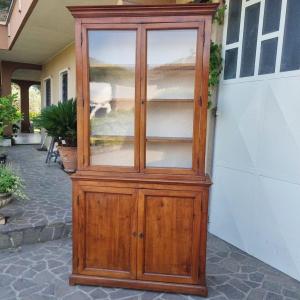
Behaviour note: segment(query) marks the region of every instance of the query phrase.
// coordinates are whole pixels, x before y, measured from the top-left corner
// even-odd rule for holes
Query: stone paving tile
[[[91,300],[95,299],[116,300],[122,299],[127,300],[201,300],[201,297],[184,295],[122,289],[87,286],[68,286],[68,279],[71,269],[71,247],[72,243],[70,238],[31,245],[27,245],[14,249],[6,249],[0,251],[0,275],[0,300],[7,300],[18,299],[25,300],[45,299],[64,300]],[[300,299],[300,282],[291,278],[219,239],[209,234],[208,242],[207,273],[207,280],[210,300],[295,300]],[[232,267],[233,263],[211,262],[210,258],[218,256],[225,260],[229,257],[239,266],[233,271]],[[222,270],[219,275],[216,270]],[[219,248],[223,252],[220,256]]]
[[[71,182],[69,176],[63,172],[57,163],[45,164],[46,152],[41,152],[36,150],[37,146],[29,145],[19,145],[14,147],[8,148],[8,161],[24,180],[26,187],[26,194],[30,200],[24,201],[15,200],[0,210],[0,214],[10,217],[7,225],[0,225],[0,249],[13,247],[17,247],[23,244],[29,244],[53,240],[70,236],[71,228]]]

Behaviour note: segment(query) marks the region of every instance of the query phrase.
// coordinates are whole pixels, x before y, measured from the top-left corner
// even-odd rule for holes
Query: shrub
[[[39,116],[35,118],[35,122],[38,126],[46,129],[49,135],[57,139],[61,143],[62,140],[66,141],[64,146],[76,147],[77,143],[77,129],[76,100],[70,99],[68,101],[54,105],[44,108]]]
[[[15,173],[10,165],[0,165],[0,193],[6,193],[11,194],[21,199],[25,199],[27,198],[23,191],[24,191],[24,185],[22,179],[17,175]]]
[[[6,126],[10,124],[14,124],[22,120],[22,114],[18,111],[16,95],[7,95],[9,96],[0,97],[0,136],[4,135],[3,134],[3,131]]]

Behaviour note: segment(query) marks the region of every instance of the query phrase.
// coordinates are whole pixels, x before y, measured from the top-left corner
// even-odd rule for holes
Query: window
[[[286,21],[285,25],[284,36],[283,48],[281,66],[281,71],[290,71],[300,69],[300,29],[299,31],[300,23],[300,0],[288,0],[287,5]]]
[[[224,80],[230,80],[248,77],[254,77],[271,74],[279,74],[282,72],[300,70],[300,0],[227,0],[228,8],[226,36],[224,38],[224,49],[223,55],[225,60],[224,65]]]
[[[237,64],[238,49],[236,48],[234,49],[230,49],[226,51],[225,58],[224,75],[224,79],[231,79],[236,78]]]
[[[44,80],[45,88],[45,100],[46,106],[50,106],[51,104],[51,78],[48,78]]]
[[[266,34],[280,30],[279,29],[280,22],[281,10],[282,0],[265,0],[264,20],[263,25],[263,34]]]
[[[242,0],[231,0],[229,11],[228,27],[227,32],[227,44],[232,44],[230,43],[238,42],[239,38],[240,22],[241,16],[241,12]]]
[[[64,102],[68,100],[68,70],[65,70],[60,72],[60,99],[63,103]]]
[[[268,39],[262,42],[261,49],[260,59],[259,74],[270,74],[275,72],[276,59],[277,51],[278,38],[274,38],[272,39]]]
[[[253,76],[254,74],[256,51],[258,31],[258,27],[260,10],[260,3],[259,3],[246,7],[245,16],[244,31],[242,49],[242,54],[241,71],[240,76],[242,77]]]

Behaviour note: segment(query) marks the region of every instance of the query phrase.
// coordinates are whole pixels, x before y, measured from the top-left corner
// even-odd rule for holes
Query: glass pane
[[[266,0],[265,3],[264,17],[263,30],[263,34],[274,32],[279,30],[280,18],[281,12],[281,8],[282,0]]]
[[[192,168],[192,148],[194,104],[195,74],[196,51],[197,39],[197,30],[191,29],[184,30],[172,30],[148,31],[147,40],[148,49],[147,52],[147,111],[146,134],[147,138],[146,157],[146,167],[163,167]]]
[[[261,46],[260,63],[259,70],[259,74],[270,74],[275,72],[276,60],[277,50],[278,38],[274,38],[272,39],[266,40],[262,42]]]
[[[229,44],[234,43],[239,41],[240,22],[241,16],[241,12],[242,0],[231,0],[230,2],[228,19],[227,38],[226,44]]]
[[[281,66],[281,71],[289,71],[296,70],[300,69],[300,29],[299,31],[300,23],[300,0],[288,0],[287,5],[286,22],[285,27],[283,47]]]
[[[64,102],[68,100],[68,72],[64,72],[62,75],[62,101]]]
[[[128,30],[98,30],[89,32],[89,53],[90,75],[90,165],[134,166],[134,128],[135,118],[134,114],[135,110],[135,72],[136,50],[136,32]]]
[[[224,79],[232,79],[236,78],[237,63],[238,53],[238,48],[234,48],[234,49],[227,50],[225,54],[225,60],[224,75]]]
[[[240,76],[242,77],[253,76],[255,67],[256,50],[257,44],[258,27],[260,8],[260,3],[257,3],[246,8],[245,13],[244,35],[243,36],[242,59]]]
[[[51,79],[47,79],[45,82],[46,88],[45,87],[46,93],[46,106],[50,106],[51,104]]]

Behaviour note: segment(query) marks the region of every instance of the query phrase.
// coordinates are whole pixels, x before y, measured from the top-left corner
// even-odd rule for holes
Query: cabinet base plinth
[[[206,297],[208,295],[208,291],[206,286],[185,284],[167,283],[158,282],[126,279],[121,279],[98,277],[82,275],[72,274],[69,279],[70,285],[78,285],[76,284],[84,285],[101,286],[106,287],[134,289],[153,291],[166,292],[175,293],[190,294],[202,296]]]

